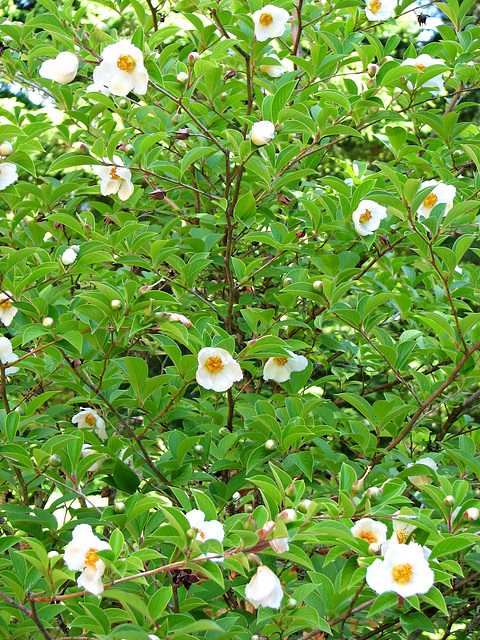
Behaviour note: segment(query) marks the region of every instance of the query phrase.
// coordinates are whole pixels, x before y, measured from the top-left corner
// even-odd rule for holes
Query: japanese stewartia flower
[[[188,80],[189,77],[188,73],[182,71],[178,73],[176,78],[178,83],[185,84]]]
[[[406,58],[401,64],[401,66],[415,66],[421,73],[430,66],[437,65],[443,65],[445,64],[443,60],[434,58],[427,54],[420,54],[417,58]],[[444,85],[442,77],[442,73],[428,80],[422,84],[422,88],[426,88],[435,89],[431,92],[435,95],[443,89]],[[409,81],[407,85],[409,89],[413,89],[413,84]]]
[[[287,70],[282,63],[276,54],[270,53],[267,57],[277,60],[279,64],[263,64],[258,67],[260,72],[267,73],[271,77],[275,78],[279,77],[284,74]]]
[[[429,180],[421,184],[421,189],[425,189],[433,186],[433,188],[423,201],[417,211],[418,220],[426,219],[429,217],[432,210],[437,204],[446,204],[444,214],[445,215],[452,209],[454,200],[456,193],[456,189],[453,185],[449,185],[435,180]]]
[[[397,4],[397,0],[366,0],[366,4],[365,13],[369,21],[384,21],[394,16]]]
[[[110,93],[108,87],[103,84],[97,83],[92,83],[86,87],[86,91],[87,93],[91,93],[96,92],[109,97]]]
[[[265,607],[270,607],[275,609],[279,609],[283,595],[283,590],[280,581],[276,575],[271,569],[264,565],[260,565],[257,569],[256,573],[246,586],[245,591],[245,597],[256,609],[261,605]]]
[[[17,168],[15,164],[8,162],[2,162],[0,165],[0,191],[6,188],[18,180]]]
[[[193,509],[185,514],[190,526],[197,531],[196,540],[199,542],[204,542],[208,540],[216,540],[222,544],[225,535],[223,525],[217,520],[212,520],[206,521],[204,512],[198,509]],[[221,562],[224,558],[214,558],[218,554],[208,552],[206,557],[211,559],[215,562]]]
[[[90,444],[82,444],[81,457],[84,458],[94,454],[98,454],[98,451],[94,450]],[[100,469],[103,463],[106,458],[107,457],[103,456],[93,463],[88,469],[89,472],[94,472]]]
[[[252,17],[255,25],[255,36],[257,40],[262,42],[275,37],[280,36],[284,33],[286,24],[290,17],[289,13],[284,9],[270,4],[253,13]]]
[[[100,595],[104,589],[102,582],[102,577],[105,570],[105,564],[96,554],[96,552],[111,549],[110,545],[106,542],[101,540],[94,534],[91,526],[87,524],[79,524],[74,529],[72,535],[72,540],[67,545],[64,551],[64,560],[68,568],[73,571],[83,571],[77,580],[77,585],[95,595]]]
[[[78,72],[78,57],[74,53],[68,52],[60,52],[55,59],[48,60],[43,62],[39,70],[39,73],[41,77],[54,81],[60,84],[67,84],[73,81]]]
[[[470,507],[464,512],[463,517],[465,520],[470,521],[475,521],[479,519],[480,517],[480,511],[478,508],[474,507]]]
[[[93,76],[94,83],[106,86],[111,93],[118,96],[126,96],[131,90],[140,95],[146,94],[149,76],[144,66],[143,55],[142,51],[131,43],[130,39],[124,39],[116,43],[106,46],[102,52],[102,61],[99,66],[94,69]]]
[[[87,408],[81,408],[81,411],[73,416],[71,421],[79,427],[79,428],[94,429],[99,437],[104,440],[108,437],[105,428],[105,422],[95,411]]]
[[[234,383],[240,381],[243,376],[240,366],[228,352],[221,348],[214,348],[206,347],[201,349],[198,355],[198,368],[196,374],[196,379],[199,385],[206,389],[213,390],[217,392],[224,392],[231,388]]]
[[[387,211],[385,207],[371,200],[366,199],[361,201],[352,216],[356,231],[362,236],[371,235],[379,228],[381,220],[387,217]]]
[[[9,339],[3,336],[0,339],[0,360],[2,364],[7,364],[16,361],[18,358],[13,352],[11,343]],[[8,375],[16,373],[19,370],[18,367],[7,367],[5,370],[5,374]]]
[[[418,488],[431,483],[431,478],[427,475],[421,475],[417,476],[409,476],[408,478],[410,482]],[[425,457],[417,461],[418,464],[422,464],[432,469],[436,472],[438,467],[434,460],[429,457]],[[407,468],[414,466],[414,462],[407,465]]]
[[[415,525],[402,521],[405,519],[414,519],[415,516],[407,515],[402,515],[399,511],[394,514],[394,516],[401,516],[402,520],[397,519],[398,518],[394,517],[392,521],[394,534],[397,538],[398,542],[404,544],[413,531],[417,528]]]
[[[114,154],[113,159],[115,165],[111,164],[108,159],[104,159],[105,165],[96,165],[92,167],[93,173],[101,178],[100,189],[102,195],[106,196],[118,193],[118,197],[123,201],[127,200],[134,192],[134,187],[131,181],[131,174],[130,170],[126,168],[119,157]]]
[[[278,383],[282,383],[289,380],[292,372],[296,372],[303,371],[308,365],[308,361],[304,356],[295,354],[293,351],[287,350],[291,357],[280,356],[282,357],[273,357],[268,359],[264,366],[263,373],[264,381],[272,380]]]
[[[377,543],[381,544],[385,542],[387,538],[387,528],[385,524],[375,521],[370,518],[361,518],[350,530],[353,536],[365,540],[370,544]]]
[[[0,155],[5,157],[10,155],[13,151],[13,145],[8,141],[2,141],[0,144]]]
[[[289,539],[287,538],[275,538],[269,541],[270,545],[277,554],[280,554],[285,553],[289,551]]]
[[[187,328],[189,328],[192,326],[192,322],[185,316],[181,314],[174,313],[170,313],[168,316],[168,320],[171,322],[178,322]]]
[[[12,294],[8,291],[0,293],[0,320],[5,326],[9,326],[16,314],[17,314],[18,310],[12,303]]]
[[[268,121],[260,121],[253,124],[250,131],[249,136],[252,143],[258,146],[261,146],[269,143],[275,136],[275,126],[272,122]]]
[[[76,250],[73,246],[68,248],[62,253],[61,260],[63,264],[63,265],[68,266],[74,263],[75,262],[77,258],[77,254],[78,250]]]
[[[424,551],[421,545],[411,541],[408,545],[402,544],[388,547],[383,560],[377,558],[367,569],[366,580],[369,587],[379,594],[392,591],[405,598],[418,594],[426,594],[434,583],[434,574],[424,556]]]

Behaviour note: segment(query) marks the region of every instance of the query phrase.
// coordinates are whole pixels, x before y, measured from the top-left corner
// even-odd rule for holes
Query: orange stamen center
[[[0,308],[3,310],[7,310],[11,308],[11,303],[9,299],[6,299],[0,303]]]
[[[397,539],[400,544],[405,544],[407,540],[408,536],[404,531],[397,530],[396,533]]]
[[[431,208],[437,203],[438,199],[438,198],[434,193],[430,193],[424,201],[423,204],[426,208]]]
[[[135,62],[133,58],[129,55],[122,55],[118,58],[117,62],[117,66],[120,70],[128,72],[130,72],[134,69],[135,65]]]
[[[207,360],[205,365],[210,372],[217,372],[221,371],[224,367],[223,363],[221,358],[217,356],[212,356]]]
[[[279,366],[283,366],[287,363],[288,359],[287,357],[274,357],[274,362]]]
[[[376,543],[377,541],[377,537],[370,531],[364,531],[360,533],[358,537],[365,540],[370,544]]]
[[[411,580],[413,573],[413,569],[412,565],[408,563],[397,565],[392,569],[392,576],[395,582],[402,584],[407,584]]]
[[[359,217],[359,222],[361,223],[365,223],[369,221],[372,217],[372,214],[370,210],[366,209],[364,213]]]
[[[376,14],[381,7],[382,5],[383,4],[379,1],[381,0],[372,0],[374,1],[370,3],[370,11],[374,14]]]
[[[93,414],[91,413],[89,413],[85,415],[84,419],[87,424],[91,427],[95,426],[97,422],[97,420]]]
[[[91,548],[86,552],[85,557],[85,565],[91,567],[95,567],[95,566],[99,559],[95,552],[99,550],[92,548]]]
[[[116,180],[121,180],[121,177],[117,175],[116,167],[113,167],[110,172],[110,178]]]
[[[426,66],[420,63],[416,64],[415,66],[419,71],[423,71],[426,67]]]
[[[262,13],[259,20],[260,24],[264,25],[262,26],[267,26],[271,24],[273,20],[273,18],[271,14],[269,13]]]

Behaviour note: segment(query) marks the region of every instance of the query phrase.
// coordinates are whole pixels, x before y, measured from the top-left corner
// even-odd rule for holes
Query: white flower
[[[409,476],[408,479],[410,482],[418,488],[431,483],[431,478],[427,475],[421,475],[417,476]],[[438,467],[434,460],[429,457],[424,458],[420,459],[415,464],[422,464],[432,469],[436,472]],[[408,463],[407,468],[413,467],[415,463]]]
[[[8,162],[2,162],[0,165],[0,191],[6,188],[18,180],[17,168],[15,164]]]
[[[273,140],[275,133],[275,126],[272,122],[268,121],[260,121],[253,124],[251,128],[249,136],[252,143],[258,146],[261,146],[267,144]]]
[[[413,519],[416,517],[412,515],[402,515],[398,510],[394,515],[392,522],[393,526],[394,535],[395,535],[399,543],[404,544],[413,531],[417,528],[416,526],[407,522],[401,521],[407,519]],[[395,516],[399,516],[403,520],[397,519]]]
[[[5,364],[16,361],[19,357],[13,352],[10,340],[3,336],[0,339],[0,363]],[[5,370],[5,375],[9,375],[18,372],[19,368],[17,367],[7,367]]]
[[[421,73],[430,66],[435,65],[445,65],[444,61],[440,59],[436,59],[427,54],[421,54],[416,58],[406,58],[401,64],[401,66],[415,66]],[[444,85],[442,77],[442,73],[428,80],[422,84],[422,88],[427,88],[434,89],[431,93],[435,95],[443,90]],[[410,81],[406,84],[410,90],[414,88]],[[421,78],[421,74],[419,74],[419,78]]]
[[[285,553],[289,551],[289,538],[275,538],[269,541],[270,545],[277,554],[281,554]]]
[[[379,594],[392,591],[405,598],[418,594],[426,594],[434,583],[434,574],[425,558],[422,546],[413,542],[407,545],[401,544],[387,548],[384,560],[376,559],[367,569],[366,579],[368,586]]]
[[[397,4],[397,0],[366,0],[366,4],[365,13],[369,21],[384,21],[394,16]]]
[[[47,242],[51,240],[53,237],[52,233],[47,231],[44,236],[43,238],[43,242]]]
[[[0,358],[3,364],[14,362],[18,360],[18,356],[13,353],[8,356],[4,358]],[[8,367],[4,370],[6,375],[10,375],[18,372],[20,368],[16,367]]]
[[[83,444],[81,452],[82,459],[93,454],[98,454],[98,451],[94,450],[90,444]],[[100,458],[89,467],[88,470],[90,472],[95,472],[100,469],[106,457],[104,456]]]
[[[366,199],[361,201],[355,211],[353,212],[352,217],[357,233],[362,236],[371,235],[379,228],[381,220],[387,217],[387,211],[385,207],[371,200]]]
[[[87,524],[80,524],[75,527],[72,534],[72,541],[68,543],[64,551],[64,560],[68,568],[73,571],[83,571],[77,580],[77,585],[95,595],[100,595],[104,589],[102,582],[102,577],[105,570],[105,564],[96,554],[96,552],[111,549],[109,544],[101,540],[94,534],[91,526]]]
[[[81,428],[85,428],[90,429],[94,428],[98,436],[103,440],[107,439],[107,434],[105,428],[105,422],[95,411],[88,408],[81,408],[80,412],[73,416],[71,422]]]
[[[131,43],[130,39],[123,39],[117,43],[106,46],[102,52],[102,61],[99,66],[94,69],[93,76],[94,83],[106,86],[111,93],[118,96],[126,96],[131,90],[140,95],[146,94],[149,76],[144,66],[143,55],[142,51]]]
[[[370,544],[377,543],[381,545],[387,540],[387,526],[370,518],[361,518],[350,530],[353,536],[367,541]]]
[[[233,383],[241,380],[243,376],[240,366],[228,352],[221,348],[212,348],[206,347],[201,349],[198,355],[198,368],[196,374],[196,379],[199,385],[206,389],[222,392],[226,391],[232,387]]]
[[[94,93],[99,93],[103,95],[109,97],[110,93],[109,89],[104,85],[99,83],[92,83],[86,87],[86,92],[87,94]],[[94,104],[98,104],[98,101],[94,100],[95,99],[89,98],[93,105]]]
[[[197,531],[196,540],[199,542],[204,542],[208,540],[216,540],[221,543],[223,542],[225,534],[223,524],[216,520],[205,521],[205,512],[198,509],[193,509],[185,514],[190,526]],[[224,558],[216,558],[217,553],[207,553],[207,555],[202,557],[206,557],[211,559],[215,562],[222,562]]]
[[[62,260],[63,265],[68,266],[72,264],[76,261],[77,257],[77,252],[72,248],[74,247],[68,247],[63,253],[61,257],[61,262]]]
[[[445,204],[444,217],[452,209],[454,200],[456,193],[456,189],[453,185],[449,185],[435,180],[429,180],[421,184],[421,189],[425,189],[430,187],[434,187],[419,207],[417,211],[417,216],[419,220],[428,218],[433,208],[438,204]]]
[[[287,350],[291,357],[273,357],[268,359],[264,366],[263,373],[263,377],[265,381],[272,380],[278,383],[282,383],[289,380],[292,372],[296,372],[303,371],[308,365],[308,361],[304,356],[298,355],[289,350]]]
[[[189,74],[183,71],[182,71],[178,73],[176,78],[179,83],[183,84],[187,83],[189,76]]]
[[[276,60],[280,63],[278,64],[265,64],[259,66],[259,71],[267,74],[271,77],[275,78],[279,77],[284,74],[287,70],[282,63],[276,54],[271,53],[267,56]]]
[[[73,53],[65,51],[58,54],[55,59],[44,61],[39,69],[39,73],[41,77],[54,81],[61,84],[67,84],[73,81],[78,72],[78,57]]]
[[[119,157],[115,155],[113,157],[114,165],[107,159],[103,160],[107,165],[94,165],[92,168],[94,174],[100,177],[100,190],[102,195],[106,196],[118,193],[118,197],[123,201],[127,200],[134,192],[134,187],[131,181],[131,171],[125,167]]]
[[[192,322],[185,316],[181,314],[174,313],[170,313],[167,319],[171,322],[178,322],[180,323],[187,328],[189,328],[192,326]]]
[[[260,565],[256,573],[245,588],[245,598],[257,609],[260,605],[276,609],[279,609],[281,601],[283,597],[283,590],[280,581],[274,572],[264,565]]]
[[[0,320],[5,326],[9,326],[18,311],[18,309],[12,305],[12,294],[8,291],[0,293]]]
[[[284,32],[286,24],[290,17],[289,13],[284,9],[269,4],[257,11],[253,13],[252,17],[255,25],[255,36],[258,41],[262,42],[274,37],[281,36]]]

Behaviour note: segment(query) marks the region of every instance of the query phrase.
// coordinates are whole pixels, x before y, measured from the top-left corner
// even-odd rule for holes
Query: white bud
[[[463,516],[465,520],[470,521],[474,521],[478,520],[480,516],[480,512],[478,508],[475,507],[471,507],[464,512]]]
[[[189,76],[188,73],[182,71],[177,74],[177,81],[182,84],[186,84],[188,80]]]
[[[45,317],[42,322],[43,327],[46,328],[50,328],[54,325],[54,321],[53,318],[49,317]]]
[[[7,141],[4,141],[0,143],[0,155],[3,156],[9,156],[13,151],[13,147],[11,143]]]
[[[118,299],[113,299],[112,301],[111,299],[110,305],[113,310],[118,310],[122,308],[122,302]]]

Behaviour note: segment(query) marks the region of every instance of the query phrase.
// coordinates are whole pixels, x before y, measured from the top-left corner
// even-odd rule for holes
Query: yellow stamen
[[[86,552],[85,557],[85,565],[91,567],[95,567],[95,566],[99,559],[95,552],[99,549],[91,548]]]
[[[110,172],[110,178],[116,180],[121,180],[121,177],[117,175],[116,167],[113,167]]]
[[[7,310],[11,308],[11,303],[9,299],[5,299],[7,300],[3,300],[0,304],[0,308],[3,310]]]
[[[420,63],[416,63],[418,64],[414,65],[419,71],[423,71],[426,67],[426,66]]]
[[[205,365],[210,372],[217,372],[221,371],[224,367],[223,363],[221,358],[217,356],[212,356],[206,361]]]
[[[89,413],[85,415],[84,419],[87,424],[91,427],[95,426],[97,422],[97,420],[93,414],[91,413]]]
[[[273,18],[271,14],[269,13],[262,13],[259,20],[260,24],[264,25],[262,26],[267,26],[271,24],[273,20]]]
[[[437,203],[438,199],[438,198],[434,193],[430,193],[424,201],[423,204],[426,208],[432,208]]]
[[[130,72],[134,69],[135,65],[135,62],[133,58],[129,55],[122,55],[118,58],[117,62],[117,66],[120,70]]]
[[[392,569],[392,576],[395,582],[402,584],[407,584],[411,580],[413,573],[413,569],[412,565],[408,563],[397,565]]]
[[[364,223],[368,222],[372,217],[372,214],[370,210],[366,209],[364,213],[359,217],[359,222],[363,224]]]
[[[398,530],[396,532],[397,539],[400,544],[405,544],[408,538],[408,536],[404,531]]]
[[[287,357],[274,357],[274,362],[279,366],[283,366],[287,363],[288,359]]]
[[[380,0],[372,0],[374,1],[370,3],[370,9],[371,13],[376,14],[380,8],[381,8],[382,4]]]
[[[377,541],[377,537],[370,531],[365,531],[360,533],[358,537],[365,540],[370,544],[376,543]]]

